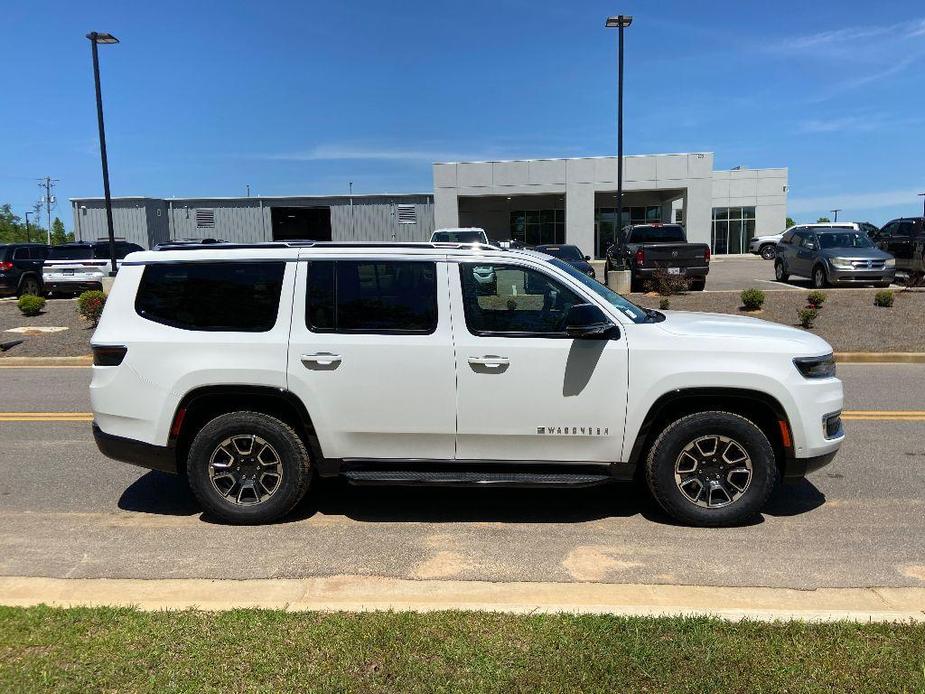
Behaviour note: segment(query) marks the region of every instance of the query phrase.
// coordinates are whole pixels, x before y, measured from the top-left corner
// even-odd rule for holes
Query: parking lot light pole
[[[623,78],[624,52],[623,45],[625,28],[629,27],[632,22],[632,16],[621,15],[608,17],[605,22],[605,28],[618,28],[618,110],[617,119],[618,123],[617,154],[617,237],[614,241],[618,240],[622,231],[623,197]]]
[[[91,41],[97,109],[100,147],[107,223],[110,251],[111,270],[109,276],[115,276],[117,271],[115,241],[110,188],[102,102],[98,54],[98,44],[115,44],[120,41],[109,33],[91,32],[85,36]]]

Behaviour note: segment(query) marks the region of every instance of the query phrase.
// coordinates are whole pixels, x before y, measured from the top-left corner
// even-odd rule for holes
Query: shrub
[[[30,317],[39,315],[46,305],[46,300],[42,297],[30,294],[23,294],[18,301],[18,307],[22,314]]]
[[[874,302],[875,306],[882,307],[892,307],[894,302],[894,294],[892,290],[882,290],[875,293]]]
[[[653,273],[649,281],[650,285],[654,291],[663,296],[668,296],[685,292],[688,288],[688,280],[682,275],[675,275],[669,274],[665,268],[659,267]]]
[[[95,290],[83,292],[79,297],[77,303],[77,311],[80,316],[92,322],[94,327],[97,325],[104,308],[106,300],[106,296],[103,291]]]
[[[799,320],[801,326],[808,329],[813,327],[814,322],[818,316],[818,309],[812,306],[807,306],[798,311]]]
[[[759,289],[752,288],[741,291],[741,300],[746,310],[752,311],[761,309],[765,300],[765,293]]]
[[[659,309],[662,310],[669,310],[670,308],[670,300],[667,298],[662,298],[660,301],[659,305]]]
[[[826,301],[827,295],[821,291],[816,290],[810,292],[807,297],[807,301],[809,305],[817,309],[821,308],[822,304]]]

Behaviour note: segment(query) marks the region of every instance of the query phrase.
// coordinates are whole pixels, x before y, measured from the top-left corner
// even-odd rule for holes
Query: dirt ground
[[[41,356],[80,356],[89,354],[89,340],[93,333],[92,325],[76,314],[76,299],[56,299],[47,301],[44,312],[37,317],[26,317],[19,311],[15,300],[0,300],[0,342],[22,339],[23,343],[0,353],[0,362],[4,357]],[[57,326],[69,328],[62,332],[42,334],[20,334],[7,332],[10,328],[27,327],[44,327],[46,326]]]
[[[832,289],[825,291],[827,298],[811,331],[827,340],[836,351],[867,352],[891,351],[902,352],[925,352],[925,289],[906,292],[894,291],[894,307],[882,308],[874,306],[875,289]],[[788,290],[764,290],[766,299],[761,312],[747,312],[742,309],[740,295],[736,292],[694,292],[668,297],[671,310],[698,311],[744,315],[799,327],[797,311],[806,305],[807,292]],[[629,299],[643,306],[658,309],[662,296],[634,294]]]

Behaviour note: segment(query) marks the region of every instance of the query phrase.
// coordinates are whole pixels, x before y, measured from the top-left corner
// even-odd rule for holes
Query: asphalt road
[[[925,421],[847,421],[848,439],[835,463],[796,485],[778,489],[762,519],[746,527],[707,530],[676,526],[631,484],[576,490],[488,490],[353,488],[333,480],[320,483],[288,521],[268,527],[244,528],[216,525],[203,516],[181,479],[106,460],[96,450],[86,422],[0,422],[0,575],[71,577],[196,578],[243,578],[353,575],[500,581],[580,581],[811,588],[816,587],[925,586]],[[88,369],[2,369],[3,412],[87,411]],[[924,410],[925,365],[841,365],[849,409]]]

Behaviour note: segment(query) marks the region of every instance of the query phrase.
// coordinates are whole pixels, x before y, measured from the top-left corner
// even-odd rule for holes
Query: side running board
[[[407,470],[346,469],[341,471],[341,475],[352,485],[407,485],[452,486],[541,487],[586,487],[600,485],[613,480],[614,476],[605,472],[564,472],[499,471]]]

